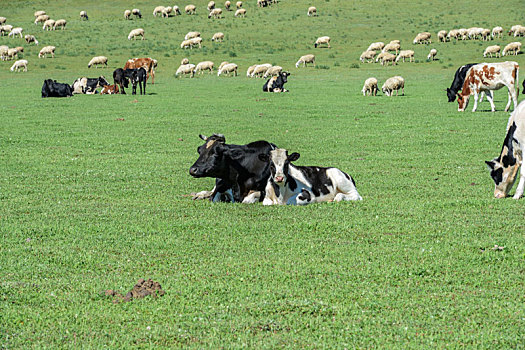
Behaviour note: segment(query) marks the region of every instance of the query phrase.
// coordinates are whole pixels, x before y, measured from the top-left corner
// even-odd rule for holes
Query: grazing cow
[[[357,191],[353,178],[339,169],[330,167],[330,168],[310,166],[296,166],[290,163],[300,158],[299,152],[289,155],[286,149],[276,149],[267,154],[263,154],[259,155],[259,159],[268,163],[270,167],[271,174],[266,187],[266,195],[263,201],[263,205],[286,204],[291,204],[304,205],[318,202],[335,201],[363,200]]]
[[[132,95],[136,95],[136,91],[137,83],[139,86],[141,95],[146,94],[146,85],[147,75],[146,71],[142,66],[141,68],[135,69],[127,69],[125,70],[126,74],[130,77],[130,81],[132,84]]]
[[[476,111],[479,93],[485,91],[497,90],[505,86],[508,88],[508,102],[505,111],[508,112],[512,100],[514,104],[514,110],[517,106],[517,95],[516,88],[518,79],[519,65],[513,61],[495,63],[481,63],[470,68],[466,75],[461,92],[457,94],[458,98],[458,111],[464,111],[468,104],[470,96],[473,94],[475,100],[472,112]],[[491,109],[494,113],[495,108],[492,95],[487,92],[487,98],[491,105]]]
[[[274,76],[272,77],[264,84],[263,88],[263,92],[287,92],[289,91],[284,88],[284,84],[287,83],[287,77],[292,73],[284,72],[280,72],[278,76]]]
[[[114,85],[105,85],[101,91],[100,95],[109,94],[118,94],[119,92],[119,86],[116,84],[112,84]]]
[[[87,78],[85,77],[76,79],[72,86],[73,90],[73,94],[95,94],[97,88],[109,85],[109,83],[103,75],[98,78]]]
[[[129,80],[131,77],[130,71],[119,68],[113,72],[114,84],[120,86],[120,90],[122,94],[126,94],[124,88],[128,88],[129,84]]]
[[[448,98],[448,102],[455,102],[458,91],[462,88],[465,78],[467,72],[470,68],[479,63],[471,63],[462,66],[458,68],[456,72],[452,83],[450,87],[446,89],[447,94]]]
[[[243,145],[226,144],[224,135],[213,134],[209,137],[198,135],[206,143],[198,148],[199,157],[189,170],[190,175],[196,178],[205,177],[211,177],[216,178],[216,183],[209,199],[215,202],[219,201],[251,203],[264,198],[264,192],[270,173],[269,163],[259,160],[259,154],[267,154],[277,146],[266,141],[258,141]],[[201,194],[208,191],[204,191],[196,195],[202,198]]]
[[[523,163],[523,156],[525,153],[525,102],[522,101],[510,116],[507,126],[507,131],[500,155],[494,159],[486,162],[490,170],[490,174],[495,184],[494,194],[495,198],[503,198],[507,196],[515,181],[518,171],[520,171],[520,180],[513,198],[520,199],[523,194],[525,186],[525,163]]]
[[[46,79],[43,84],[42,89],[42,98],[53,97],[69,97],[73,96],[71,85],[62,83],[57,83],[56,80]]]
[[[146,70],[147,74],[147,80],[151,74],[152,80],[152,84],[154,84],[155,70],[158,64],[157,60],[150,58],[133,58],[128,60],[123,68],[124,69],[137,69],[142,67]]]

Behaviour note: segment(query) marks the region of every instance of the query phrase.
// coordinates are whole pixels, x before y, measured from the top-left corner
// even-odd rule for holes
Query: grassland
[[[235,20],[230,12],[221,20],[208,20],[203,9],[207,1],[197,0],[198,15],[161,19],[150,15],[156,5],[141,1],[131,5],[121,0],[109,2],[65,1],[13,1],[1,4],[0,15],[40,41],[40,47],[25,46],[24,58],[30,60],[28,73],[9,73],[10,62],[0,62],[0,348],[128,348],[132,347],[255,348],[522,348],[525,344],[525,243],[522,201],[492,199],[493,184],[483,161],[498,155],[508,115],[502,111],[507,99],[505,90],[496,91],[496,114],[483,102],[478,113],[457,113],[457,104],[447,103],[445,91],[458,65],[482,60],[483,49],[490,44],[473,41],[415,46],[410,43],[417,32],[475,26],[507,28],[523,20],[524,5],[520,2],[464,1],[459,8],[436,1],[399,2],[334,0],[313,2],[321,16],[306,18],[307,2],[287,0],[270,9],[256,9],[254,0],[245,2],[249,17]],[[225,133],[228,142],[242,144],[262,138],[302,155],[297,164],[336,166],[352,174],[364,199],[361,203],[328,203],[298,208],[194,202],[185,194],[213,187],[213,179],[193,179],[187,174],[201,142],[197,134]],[[104,75],[108,77],[130,57],[150,56],[159,59],[156,82],[145,96],[77,96],[67,99],[41,99],[40,88],[45,77],[71,83],[76,77]],[[400,39],[404,48],[415,49],[417,62],[391,67],[359,63],[358,57],[370,42]],[[236,62],[242,75],[234,78],[211,76],[177,79],[173,75],[183,56],[194,63],[204,59]],[[262,81],[244,77],[248,65],[269,61],[291,70],[287,94],[262,94]],[[140,277],[159,281],[167,295],[116,304],[102,294],[105,289],[129,290]],[[407,79],[405,97],[363,97],[360,92],[364,79],[374,75],[381,83],[394,74]],[[69,22],[65,32],[44,32],[32,24],[33,12],[42,9]],[[182,51],[179,46],[185,32],[198,29],[207,40],[202,50]],[[295,69],[297,57],[311,52],[317,55],[318,68]],[[94,55],[108,55],[110,68],[87,70],[87,62]],[[313,50],[312,43],[318,35],[331,35],[333,48]],[[37,59],[37,53],[43,45],[57,45],[56,59]],[[138,6],[144,14],[143,20],[123,21],[124,9]],[[130,42],[125,38],[131,29],[144,27],[147,41]],[[208,40],[217,30],[226,33],[226,42],[217,45]],[[438,62],[425,62],[430,47],[438,48]],[[0,37],[0,44],[21,45],[23,40]],[[77,15],[86,9],[91,19],[82,23]],[[511,57],[525,67],[524,56]],[[507,37],[494,41],[502,45],[512,40]]]

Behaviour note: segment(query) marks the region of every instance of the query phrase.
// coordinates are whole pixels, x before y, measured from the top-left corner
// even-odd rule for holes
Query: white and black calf
[[[331,167],[301,166],[296,166],[290,163],[300,158],[299,152],[288,155],[287,149],[276,149],[267,154],[263,154],[259,156],[260,159],[269,163],[271,173],[267,183],[265,197],[262,205],[289,204],[304,205],[319,202],[333,201],[340,202],[338,201],[363,200],[356,188],[353,178],[339,169]]]
[[[263,92],[287,92],[289,91],[284,88],[284,84],[287,83],[287,77],[291,74],[287,72],[280,72],[278,76],[274,76],[269,79],[266,82],[263,87]]]
[[[522,197],[525,186],[525,172],[523,160],[523,155],[525,151],[525,102],[522,101],[514,111],[509,119],[507,127],[507,131],[500,155],[495,159],[486,162],[490,170],[490,174],[495,184],[494,196],[497,198],[503,198],[507,196],[515,181],[518,171],[520,171],[520,180],[513,198],[518,199]]]

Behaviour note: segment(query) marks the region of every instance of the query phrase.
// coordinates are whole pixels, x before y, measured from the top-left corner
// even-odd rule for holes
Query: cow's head
[[[446,89],[448,100],[448,102],[454,102],[456,98],[456,93],[449,88]]]
[[[269,155],[267,154],[260,154],[259,159],[264,162],[269,162],[270,166],[270,177],[276,184],[281,185],[287,183],[287,178],[289,174],[289,167],[290,163],[299,159],[300,154],[295,152],[290,155],[289,156],[287,150],[278,148],[279,149],[272,150]]]
[[[107,86],[105,85],[109,85],[109,83],[105,78],[104,76],[100,76],[98,79],[98,85],[102,87]]]
[[[280,72],[279,75],[281,77],[282,81],[283,84],[287,82],[287,77],[291,75],[289,72]]]
[[[189,172],[192,177],[221,177],[227,167],[226,158],[230,157],[234,159],[240,156],[239,154],[225,145],[225,139],[224,135],[218,134],[214,134],[209,137],[202,135],[198,136],[206,142],[198,148],[199,157],[195,163],[190,167]]]
[[[467,95],[457,94],[458,106],[458,111],[464,111],[468,105],[470,95]]]

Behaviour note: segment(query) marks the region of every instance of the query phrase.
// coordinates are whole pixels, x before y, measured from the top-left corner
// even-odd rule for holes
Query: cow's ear
[[[238,160],[242,158],[245,154],[245,153],[240,150],[235,149],[231,149],[226,153],[231,159],[236,160]]]
[[[298,160],[300,158],[300,154],[296,152],[292,153],[292,154],[288,156],[288,161],[292,162]]]
[[[259,160],[263,162],[269,162],[269,158],[270,159],[268,154],[262,153],[258,155]]]
[[[199,136],[202,140],[207,141],[208,138],[204,135],[200,134],[199,135]]]
[[[492,160],[490,161],[485,161],[486,164],[490,170],[494,170],[495,166],[495,162]]]

